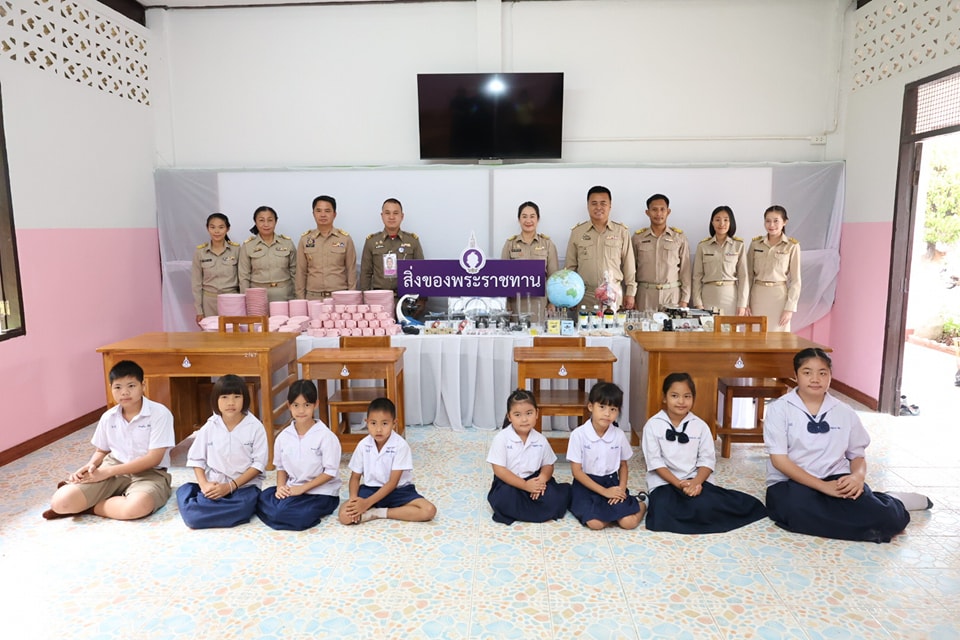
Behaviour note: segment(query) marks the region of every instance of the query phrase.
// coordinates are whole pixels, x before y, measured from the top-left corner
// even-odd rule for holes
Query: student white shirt
[[[632,457],[633,452],[623,431],[616,426],[612,425],[607,429],[602,438],[598,435],[590,420],[571,432],[568,443],[567,456],[568,461],[579,463],[585,473],[597,476],[605,476],[618,471],[621,461],[628,460]]]
[[[143,397],[141,411],[129,423],[124,419],[121,406],[117,405],[106,411],[100,418],[91,442],[98,450],[110,452],[115,459],[122,463],[127,463],[143,456],[153,449],[166,448],[160,463],[154,468],[168,468],[170,464],[169,449],[175,446],[173,416],[166,406]]]
[[[322,474],[332,476],[328,481],[307,491],[306,494],[338,496],[342,482],[339,477],[339,465],[342,451],[339,440],[322,421],[317,421],[302,437],[298,434],[293,422],[278,435],[274,445],[274,464],[277,470],[284,470],[288,477],[287,485],[296,486],[307,484]]]
[[[850,473],[850,460],[863,457],[870,439],[859,417],[853,409],[827,393],[817,415],[813,416],[817,422],[824,421],[830,426],[827,433],[810,433],[807,428],[810,419],[802,400],[795,389],[767,406],[764,419],[764,440],[766,451],[769,455],[787,455],[790,460],[812,475],[822,478],[832,475]],[[773,467],[772,463],[767,460],[767,486],[787,480],[786,476]]]
[[[385,485],[389,480],[392,471],[397,470],[402,471],[397,487],[401,487],[412,483],[413,478],[412,469],[412,452],[406,441],[394,431],[378,452],[375,440],[369,435],[361,440],[351,457],[349,467],[353,472],[362,474],[362,485],[379,487]]]
[[[528,433],[527,440],[523,442],[512,426],[508,425],[494,437],[486,462],[504,467],[521,478],[525,478],[539,471],[542,466],[554,464],[557,458],[545,437],[538,431],[532,430]]]
[[[195,439],[188,452],[186,466],[203,468],[208,481],[216,483],[225,483],[234,480],[251,467],[256,468],[260,473],[246,485],[261,487],[268,458],[268,451],[265,428],[255,416],[248,412],[232,431],[228,430],[221,417],[214,413],[197,433]]]
[[[642,432],[642,449],[648,471],[646,479],[648,492],[668,483],[655,470],[665,468],[680,480],[690,479],[696,476],[699,467],[707,467],[714,471],[716,464],[716,456],[713,438],[707,424],[691,412],[685,417],[675,431],[686,433],[689,442],[682,444],[677,440],[669,441],[665,435],[673,426],[666,412],[662,410],[647,421]]]

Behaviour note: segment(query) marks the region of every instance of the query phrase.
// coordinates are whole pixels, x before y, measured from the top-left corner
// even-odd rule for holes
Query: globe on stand
[[[548,301],[557,307],[567,309],[575,307],[583,298],[585,291],[585,285],[583,280],[577,272],[567,269],[563,269],[553,273],[548,277],[546,285],[546,293]]]

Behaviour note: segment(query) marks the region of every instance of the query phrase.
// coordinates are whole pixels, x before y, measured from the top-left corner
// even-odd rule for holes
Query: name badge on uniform
[[[315,247],[315,238],[311,238],[313,237],[307,239],[305,246],[307,248],[311,248]]]
[[[383,275],[386,277],[397,277],[397,258],[395,254],[391,253],[383,254]]]

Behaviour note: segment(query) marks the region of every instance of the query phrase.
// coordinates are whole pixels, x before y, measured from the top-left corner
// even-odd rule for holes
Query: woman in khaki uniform
[[[527,260],[536,259],[543,260],[545,264],[545,278],[559,269],[559,265],[557,249],[549,237],[537,232],[540,215],[539,206],[533,202],[528,201],[521,204],[518,210],[518,218],[522,233],[507,238],[501,253],[501,259],[518,260]],[[530,304],[531,321],[544,323],[546,309],[553,309],[553,305],[549,303],[545,297],[531,297]],[[508,299],[508,308],[513,312],[517,312],[515,299]],[[522,298],[520,313],[527,313],[526,300]]]
[[[699,243],[695,255],[693,269],[691,303],[694,308],[719,309],[721,315],[746,315],[749,299],[749,287],[744,241],[734,236],[736,229],[736,220],[731,208],[727,206],[720,206],[712,211],[709,227],[710,236]]]
[[[292,299],[294,294],[294,279],[296,272],[296,248],[291,239],[284,235],[275,233],[275,228],[278,218],[274,209],[268,206],[260,206],[254,213],[255,226],[250,230],[254,235],[247,239],[240,248],[238,273],[240,292],[244,292],[249,288],[266,288],[269,301],[286,301]]]
[[[193,259],[191,277],[197,323],[204,317],[218,316],[217,298],[218,294],[239,293],[238,272],[239,244],[230,240],[227,234],[230,228],[229,218],[221,213],[214,213],[207,217],[206,225],[210,241],[197,246]]]
[[[774,205],[765,210],[764,223],[767,235],[754,237],[747,253],[748,272],[751,280],[750,289],[750,315],[764,315],[768,317],[767,325],[768,331],[790,331],[792,314],[796,311],[801,287],[800,248],[798,241],[785,235],[784,230],[788,218],[786,210],[782,206]]]

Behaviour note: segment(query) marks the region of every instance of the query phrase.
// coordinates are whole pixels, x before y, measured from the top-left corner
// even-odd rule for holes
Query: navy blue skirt
[[[665,531],[684,534],[719,533],[733,530],[765,518],[767,514],[763,503],[753,496],[739,491],[721,488],[704,481],[700,495],[693,497],[688,496],[680,489],[668,484],[657,487],[650,494],[645,528],[654,531]]]
[[[176,492],[180,514],[185,524],[192,529],[219,528],[229,528],[248,522],[255,512],[260,489],[253,485],[243,486],[228,495],[216,500],[207,499],[201,491],[198,483],[187,483],[179,487]]]
[[[273,529],[280,530],[302,531],[317,525],[323,517],[333,513],[339,504],[340,500],[338,496],[334,496],[319,494],[303,494],[280,499],[276,498],[276,487],[269,487],[261,493],[257,506],[257,514],[262,521]]]
[[[524,522],[544,522],[563,518],[570,505],[571,488],[569,483],[558,483],[551,477],[542,496],[536,500],[532,499],[529,492],[514,487],[494,476],[487,498],[494,512],[492,517],[494,521],[509,525],[518,520]],[[539,471],[524,479],[527,480],[538,475]]]
[[[608,523],[618,521],[624,517],[637,514],[641,508],[638,499],[627,491],[627,499],[620,503],[611,505],[605,497],[592,491],[574,479],[572,483],[570,511],[584,526],[589,520],[597,520]],[[590,478],[605,488],[613,487],[619,485],[619,476],[617,472],[606,476],[598,476],[587,474]]]
[[[909,513],[898,499],[881,492],[873,492],[865,483],[861,496],[855,500],[832,497],[788,479],[768,487],[766,494],[766,504],[769,517],[779,526],[792,532],[829,538],[857,541],[888,542],[896,535],[905,529],[910,520]],[[828,481],[840,478],[844,473],[823,478]]]
[[[394,508],[404,506],[416,499],[424,498],[416,490],[415,485],[411,483],[402,487],[397,487],[389,494],[378,502],[374,504],[372,508]],[[383,487],[377,486],[360,485],[357,495],[361,498],[368,498]]]

